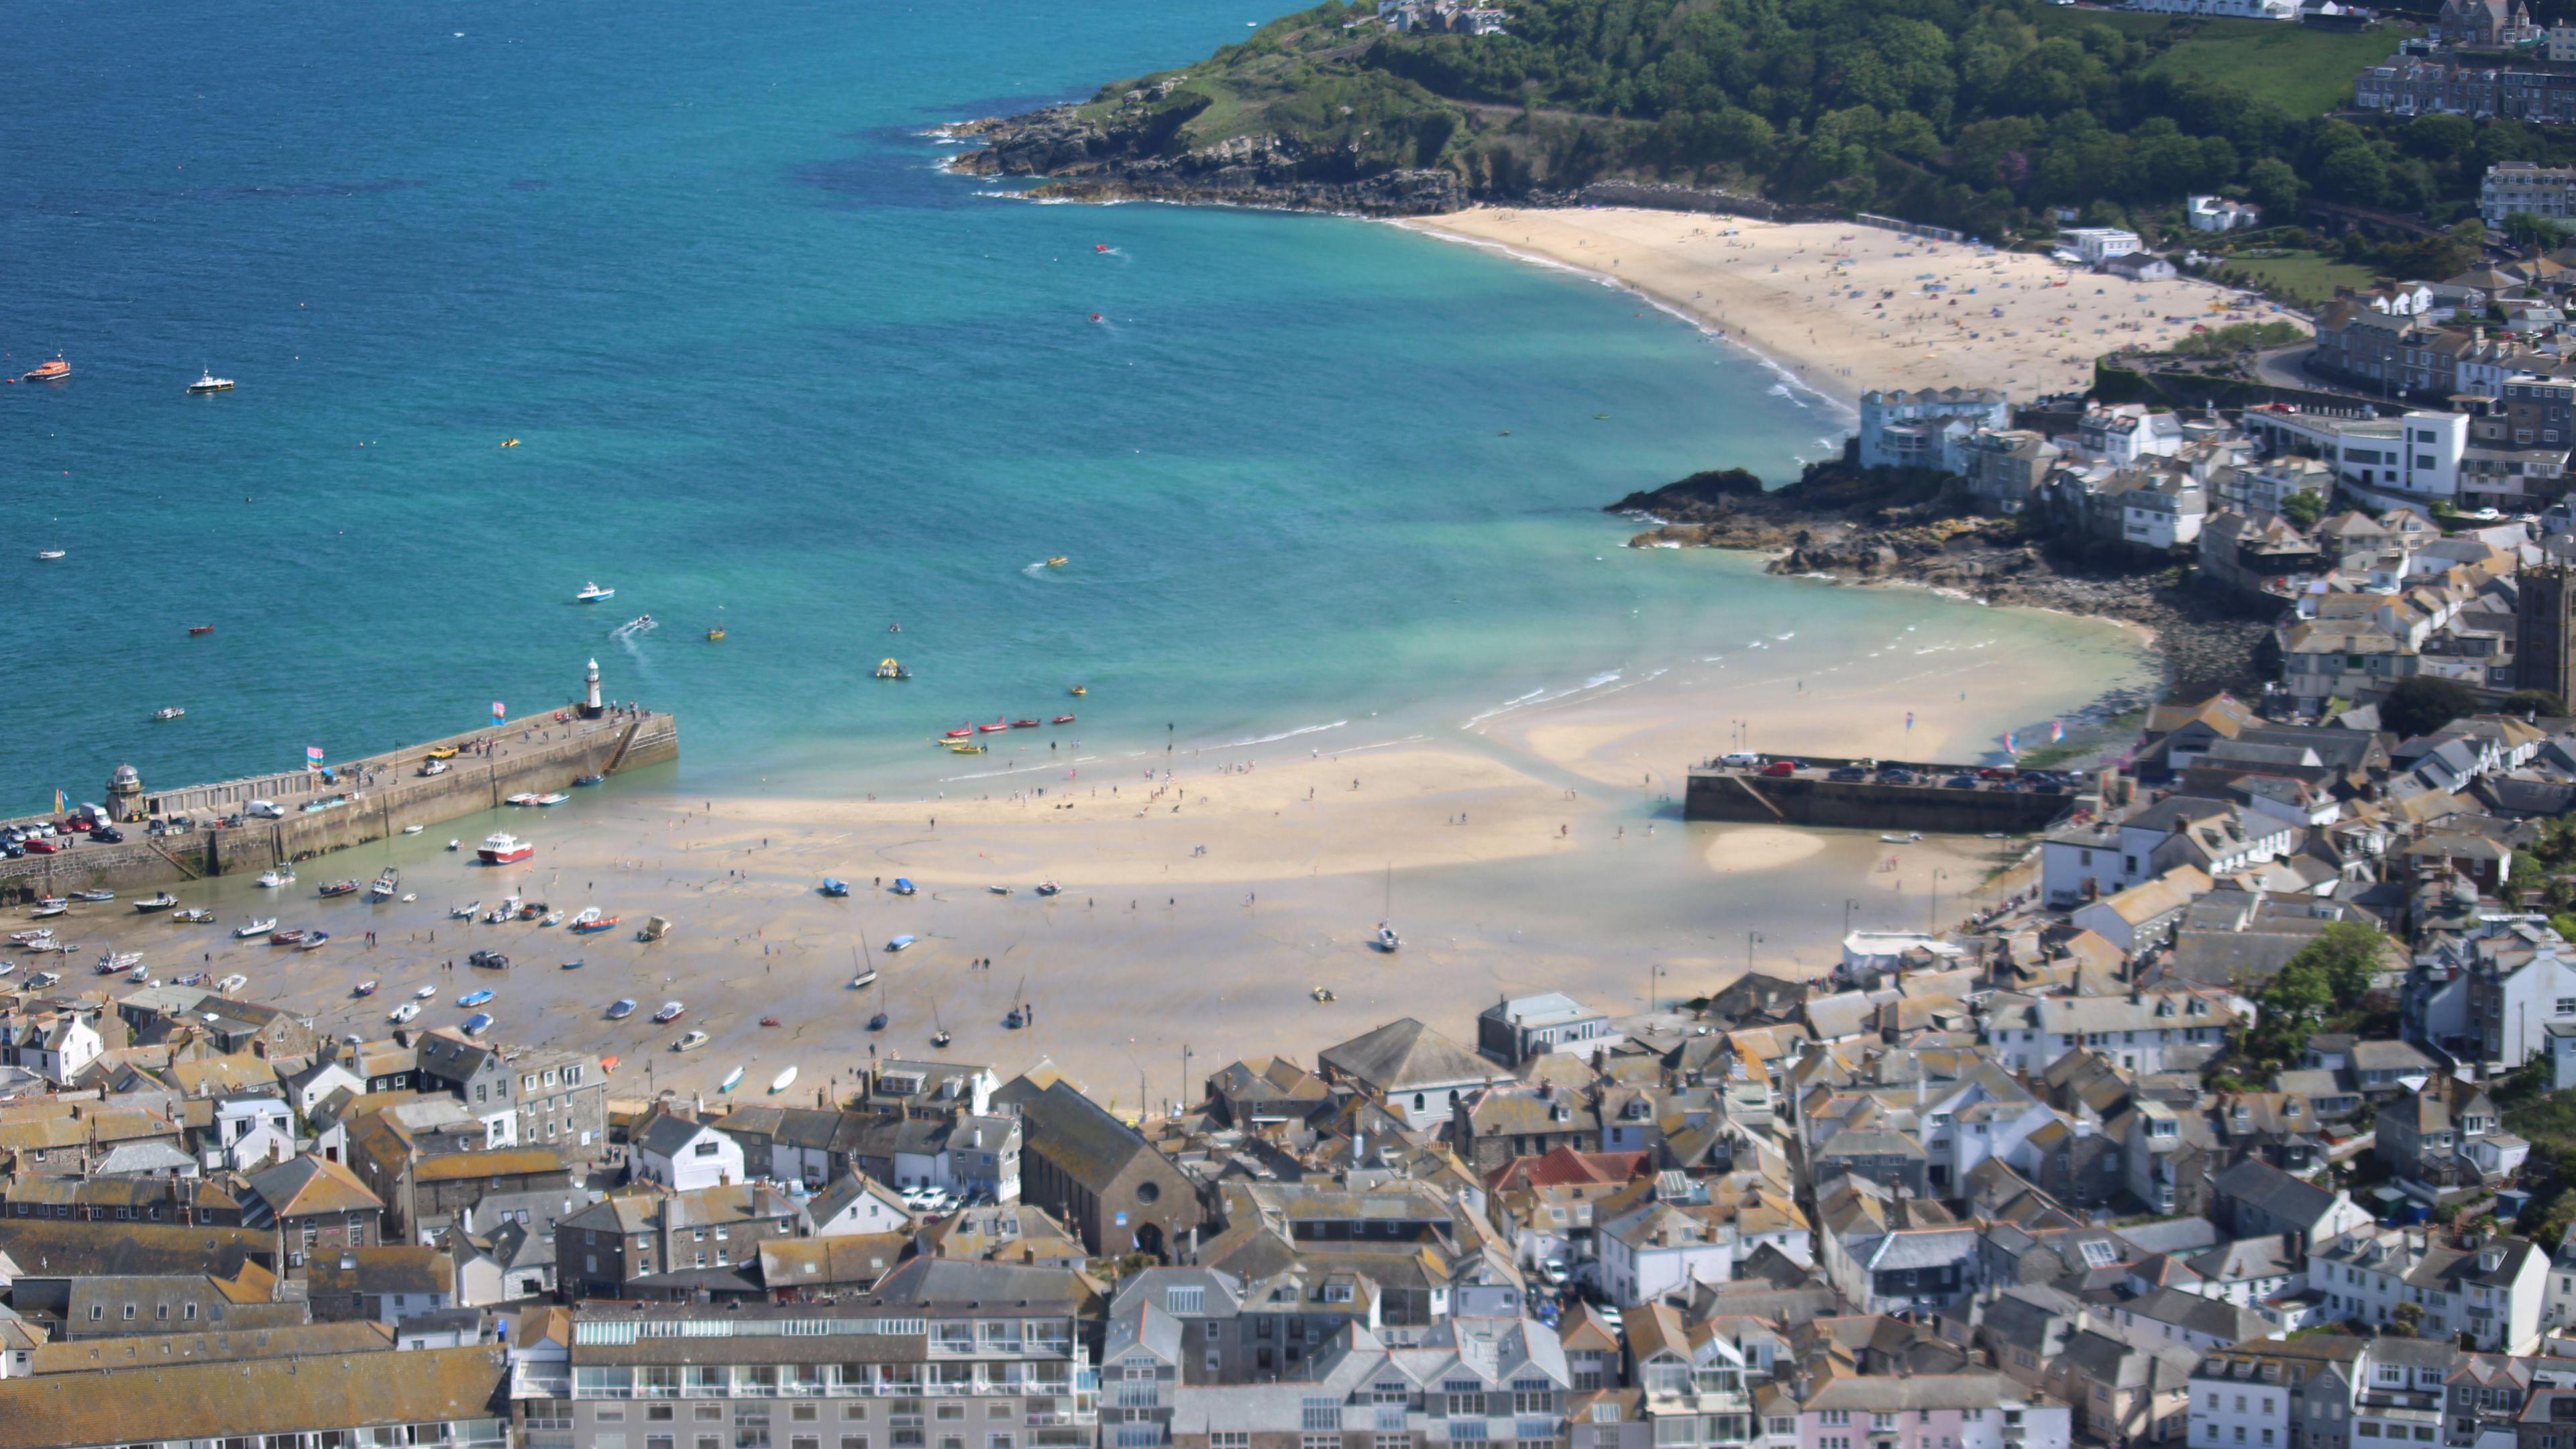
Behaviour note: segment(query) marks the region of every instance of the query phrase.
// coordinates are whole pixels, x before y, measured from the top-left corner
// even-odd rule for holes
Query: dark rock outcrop
[[[1047,177],[1032,194],[1090,200],[1142,199],[1263,206],[1382,215],[1425,215],[1461,209],[1472,200],[1461,178],[1445,170],[1413,168],[1361,174],[1348,157],[1275,134],[1239,137],[1196,151],[1183,144],[1178,132],[1198,107],[1177,104],[1104,123],[1086,119],[1068,105],[1015,117],[985,118],[952,128],[954,134],[982,138],[986,145],[951,162],[954,169],[972,174]]]

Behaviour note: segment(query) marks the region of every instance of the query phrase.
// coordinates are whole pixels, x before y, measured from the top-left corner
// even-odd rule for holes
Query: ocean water
[[[1092,741],[1226,743],[1314,727],[1450,730],[1501,701],[1653,669],[1784,630],[1830,652],[1961,606],[1759,579],[1738,559],[1617,548],[1632,527],[1598,505],[1697,468],[1739,464],[1776,478],[1830,447],[1844,420],[1672,318],[1594,283],[1358,220],[1165,207],[1040,206],[938,171],[937,122],[1029,106],[1202,55],[1270,12],[1242,1],[945,5],[451,0],[393,10],[252,0],[224,7],[42,6],[14,14],[0,57],[0,347],[13,374],[60,350],[77,368],[68,384],[0,387],[0,658],[0,809],[93,793],[118,760],[171,784],[293,765],[313,745],[338,758],[561,703],[595,654],[611,693],[680,712],[689,784],[956,767],[920,741],[963,720],[1077,711]],[[1974,627],[2030,649],[2112,647],[2054,621],[1991,616]],[[241,384],[227,396],[184,397],[201,364]],[[867,677],[886,654],[914,670],[903,685]],[[607,605],[570,602],[586,579],[618,589]]]

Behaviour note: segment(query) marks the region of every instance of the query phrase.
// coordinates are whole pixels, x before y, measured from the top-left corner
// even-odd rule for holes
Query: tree
[[[2415,1337],[2423,1315],[2420,1305],[2410,1302],[2401,1302],[2391,1309],[2389,1322],[2380,1328],[2383,1336],[2396,1337]]]
[[[2306,185],[2296,171],[2286,162],[2277,158],[2265,158],[2254,163],[2246,172],[2246,184],[2249,195],[2262,209],[2266,221],[2275,224],[2285,223],[2294,218]]]
[[[2513,212],[2504,219],[2504,230],[2508,239],[2516,246],[2528,251],[2549,251],[2564,245],[2569,237],[2568,229],[2561,223],[2526,212]]]
[[[2302,529],[2312,528],[2324,517],[2327,502],[2322,495],[2312,491],[2300,491],[2283,500],[2280,511],[2282,516]]]
[[[2384,957],[2388,939],[2376,928],[2360,921],[2338,921],[2330,924],[2291,958],[2289,965],[2315,969],[2320,975],[2332,1003],[2347,1007],[2357,1005],[2368,991]]]
[[[2549,717],[2561,717],[2565,714],[2564,704],[2558,697],[2537,689],[2520,689],[2507,696],[2497,712],[2514,715],[2533,714]]]
[[[2402,681],[2392,689],[2379,710],[2383,725],[2402,739],[2424,735],[2476,710],[2479,705],[2473,693],[2459,682],[2432,676],[2416,675]]]

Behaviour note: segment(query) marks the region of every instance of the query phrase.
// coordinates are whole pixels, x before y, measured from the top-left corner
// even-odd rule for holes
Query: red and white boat
[[[1034,718],[1025,718],[1011,721],[1011,727],[1016,728],[1033,728],[1039,725],[1040,721]]]
[[[999,732],[1010,728],[1008,720],[997,719],[994,723],[976,725],[978,732]]]
[[[484,863],[496,865],[509,864],[525,861],[533,855],[534,845],[506,832],[497,832],[487,837],[478,849],[478,856]]]
[[[1075,722],[1075,715],[1068,713],[1054,717],[1053,723],[1059,725],[1067,724]]]
[[[972,725],[946,731],[943,737],[949,739],[958,739],[970,737],[974,733],[974,729]]]

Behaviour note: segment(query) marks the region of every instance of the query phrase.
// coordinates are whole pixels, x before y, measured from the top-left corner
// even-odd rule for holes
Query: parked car
[[[1830,771],[1827,778],[1834,781],[1855,782],[1867,781],[1870,772],[1858,766],[1844,766]]]
[[[468,958],[470,967],[498,970],[508,969],[510,959],[504,954],[486,949],[473,952]]]
[[[2018,772],[2011,767],[1982,767],[1975,772],[1980,779],[1991,781],[2009,781],[2017,778]]]
[[[103,824],[89,831],[89,839],[97,843],[124,843],[125,834],[116,826]]]
[[[1876,773],[1876,782],[1883,784],[1908,785],[1919,783],[1920,777],[1911,771],[1897,766],[1883,766]]]
[[[23,846],[25,853],[47,855],[60,852],[63,847],[56,841],[50,838],[39,837],[29,839]]]
[[[1720,757],[1719,763],[1724,766],[1753,769],[1761,764],[1761,758],[1758,753],[1749,751],[1733,751]]]
[[[1762,767],[1759,773],[1766,777],[1782,777],[1794,775],[1800,767],[1795,760],[1783,758],[1773,760]]]
[[[1980,782],[1974,774],[1963,773],[1952,777],[1943,782],[1945,788],[1954,789],[1974,790],[1980,788]]]

